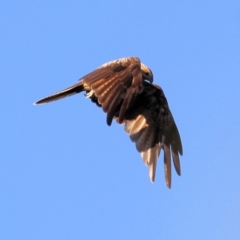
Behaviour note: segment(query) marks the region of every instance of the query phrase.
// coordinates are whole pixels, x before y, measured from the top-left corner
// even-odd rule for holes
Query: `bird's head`
[[[143,78],[143,79],[148,80],[151,84],[153,81],[153,74],[151,70],[145,65],[142,63],[141,64],[141,70]]]

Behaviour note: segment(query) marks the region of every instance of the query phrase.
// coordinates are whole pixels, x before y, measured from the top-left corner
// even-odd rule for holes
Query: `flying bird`
[[[160,86],[153,84],[153,72],[136,57],[128,57],[108,62],[86,75],[79,79],[78,83],[74,85],[38,101],[34,104],[42,104],[61,99],[84,91],[86,98],[90,98],[93,103],[102,108],[107,115],[106,123],[110,126],[114,118],[120,124],[124,124],[125,131],[130,135],[130,139],[135,143],[137,151],[140,152],[143,161],[149,168],[149,176],[151,181],[154,182],[157,162],[161,149],[164,153],[164,167],[165,179],[167,187],[171,189],[171,159],[173,160],[174,166],[179,177],[181,173],[179,155],[183,154],[181,139],[173,117],[169,108],[168,103],[163,91]]]

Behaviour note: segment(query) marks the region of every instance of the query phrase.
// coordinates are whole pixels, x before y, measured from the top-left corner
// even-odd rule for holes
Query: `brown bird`
[[[149,172],[150,180],[154,183],[157,161],[162,148],[164,152],[164,166],[165,178],[168,188],[171,188],[171,157],[173,160],[174,166],[178,175],[181,175],[180,166],[179,154],[182,155],[183,151],[180,136],[163,91],[159,86],[152,84],[153,80],[153,75],[151,70],[136,57],[128,57],[112,61],[105,64],[90,73],[79,79],[78,83],[72,86],[40,100],[34,104],[41,104],[53,101],[84,91],[86,92],[85,97],[89,98],[107,114],[107,124],[110,126],[114,118],[120,124],[125,124],[125,131],[129,134],[132,141],[135,142],[137,150],[141,153],[142,158],[144,162],[149,168]]]

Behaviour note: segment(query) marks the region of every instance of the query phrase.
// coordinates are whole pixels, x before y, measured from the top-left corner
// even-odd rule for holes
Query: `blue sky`
[[[132,1],[9,1],[1,0],[0,5],[0,67],[1,91],[0,188],[0,239],[42,239],[136,239],[140,240],[151,239],[240,239],[240,148],[239,144],[240,130],[240,115],[239,111],[240,97],[240,1]],[[137,56],[153,70],[155,83],[163,88],[181,135],[185,155],[181,156],[182,177],[173,172],[172,189],[168,190],[164,183],[162,154],[159,159],[155,184],[150,184],[148,172],[134,146],[121,126],[115,123],[111,127],[107,127],[105,114],[81,94],[43,106],[33,106],[32,102],[73,84],[82,76],[108,61],[127,56]]]

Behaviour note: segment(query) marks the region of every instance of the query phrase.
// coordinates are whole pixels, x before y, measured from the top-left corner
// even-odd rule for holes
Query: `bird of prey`
[[[93,103],[102,108],[107,115],[106,123],[110,126],[114,118],[120,124],[124,124],[126,132],[130,135],[130,139],[135,143],[137,151],[140,152],[144,163],[149,167],[149,176],[151,181],[154,182],[157,162],[161,149],[164,153],[164,167],[165,179],[167,187],[171,189],[171,158],[173,161],[175,169],[178,175],[181,175],[179,155],[183,154],[181,139],[175,122],[168,105],[167,100],[162,89],[157,85],[153,84],[153,75],[151,70],[136,57],[128,57],[108,62],[86,75],[79,79],[78,83],[74,85],[38,101],[34,104],[41,104],[53,101],[84,91],[86,98],[90,98]]]

